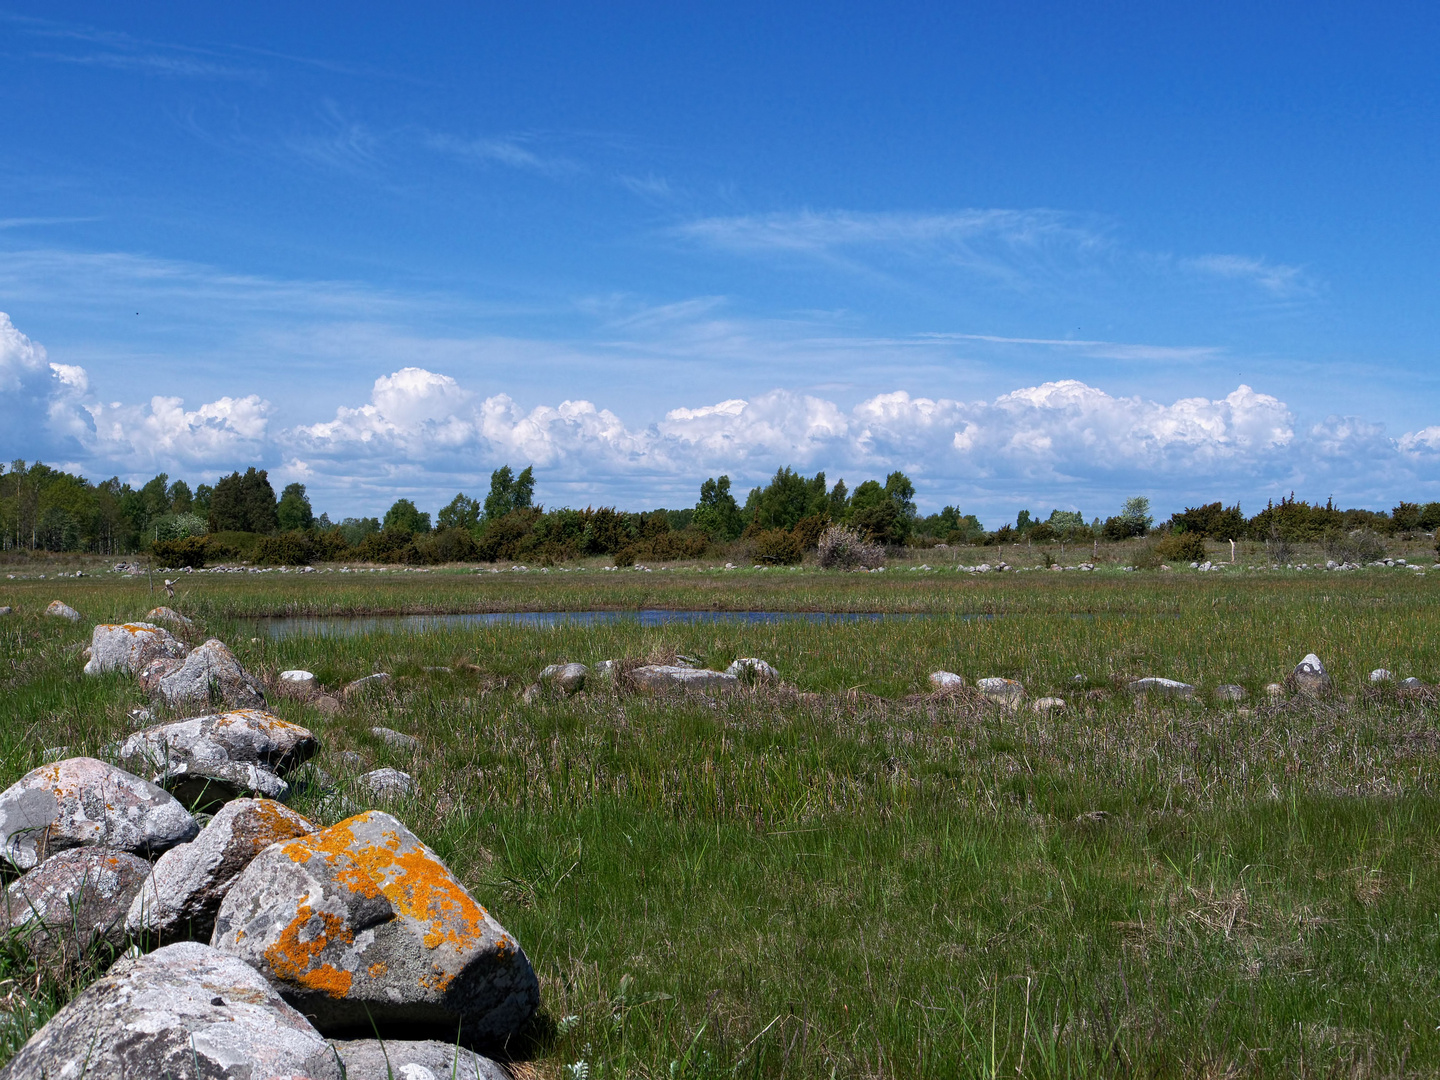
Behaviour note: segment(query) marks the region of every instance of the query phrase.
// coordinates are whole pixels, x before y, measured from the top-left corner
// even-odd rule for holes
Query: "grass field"
[[[1440,573],[1272,571],[987,575],[910,571],[902,565],[883,575],[830,575],[809,571],[189,575],[174,601],[260,673],[305,666],[331,686],[379,669],[396,675],[393,692],[325,717],[299,703],[277,702],[276,711],[315,728],[325,745],[314,765],[345,784],[344,749],[414,773],[422,794],[396,809],[521,940],[542,977],[543,1009],[519,1071],[542,1076],[1392,1076],[1440,1074],[1439,732],[1432,693],[1371,690],[1372,667],[1440,681]],[[143,701],[131,679],[83,677],[77,651],[95,621],[138,617],[159,600],[144,578],[33,579],[0,582],[0,602],[18,610],[0,622],[0,781],[8,785],[56,745],[100,755]],[[509,626],[340,638],[257,639],[249,615],[636,608],[930,612],[932,617],[848,624]],[[773,662],[794,690],[681,701],[597,693],[525,703],[518,694],[549,661],[669,656],[679,652],[716,667],[745,654]],[[1066,697],[1062,713],[1004,712],[971,696],[929,697],[924,678],[933,669],[1020,678],[1032,693]],[[11,951],[5,1036],[12,1048],[76,986]],[[1326,660],[1338,692],[1324,701],[1264,693],[1312,649]],[[1141,674],[1185,679],[1203,690],[1197,702],[1134,700],[1116,685]],[[417,735],[423,750],[404,758],[368,734],[376,723]],[[79,626],[37,614],[58,597],[88,616]],[[1245,685],[1249,701],[1221,707],[1209,695],[1220,682]],[[325,822],[343,811],[312,792],[295,806]]]

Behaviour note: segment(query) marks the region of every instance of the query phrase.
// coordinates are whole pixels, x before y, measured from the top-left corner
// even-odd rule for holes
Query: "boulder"
[[[344,1065],[347,1080],[478,1080],[510,1080],[510,1075],[495,1062],[464,1048],[457,1048],[454,1042],[398,1040],[378,1040],[373,1038],[337,1041],[332,1044]]]
[[[160,697],[160,681],[180,669],[185,660],[167,657],[159,657],[148,662],[136,672],[137,683],[144,692],[152,697]]]
[[[652,692],[661,692],[679,690],[690,690],[728,692],[739,687],[741,681],[734,675],[706,669],[699,669],[674,665],[647,665],[632,670],[628,675],[637,689]]]
[[[261,684],[241,666],[230,649],[217,639],[209,639],[186,656],[182,664],[157,679],[158,693],[172,708],[183,708],[221,703],[231,708],[265,708],[266,700]]]
[[[383,799],[400,797],[412,795],[418,790],[414,780],[408,773],[388,767],[383,767],[366,773],[357,778],[357,783],[372,796]]]
[[[1016,709],[1025,696],[1025,689],[1019,681],[1000,677],[990,677],[977,680],[976,687],[987,700],[1008,709]]]
[[[377,726],[370,729],[371,733],[389,746],[397,750],[412,754],[418,751],[420,743],[417,738],[386,727]]]
[[[958,674],[942,670],[933,672],[928,677],[929,684],[934,691],[947,691],[966,686],[965,680]]]
[[[81,614],[71,607],[56,599],[46,608],[45,615],[50,616],[61,617],[77,623],[82,620]]]
[[[278,677],[277,686],[277,693],[282,697],[306,699],[319,690],[318,680],[314,674],[308,671],[296,669],[281,671]]]
[[[162,623],[172,627],[184,633],[191,633],[195,628],[194,623],[190,619],[169,607],[165,606],[159,606],[148,612],[145,617],[146,621],[152,623]]]
[[[289,796],[289,786],[282,777],[314,754],[319,744],[312,731],[259,709],[243,709],[152,726],[129,736],[120,749],[119,758],[129,767],[152,773],[154,782],[164,787],[187,805],[215,805],[245,793],[283,800]]]
[[[454,1039],[458,1024],[468,1038],[500,1040],[515,1032],[537,1010],[539,994],[536,976],[519,943],[475,901],[438,858],[392,815],[369,810],[319,832],[267,848],[239,875],[221,904],[212,941],[216,948],[250,962],[326,1034],[378,1027],[411,1032],[427,1026]]]
[[[566,663],[564,664],[552,664],[544,668],[539,675],[539,682],[567,694],[573,694],[584,688],[589,669],[586,665],[579,663]]]
[[[1291,676],[1295,685],[1301,692],[1312,696],[1328,692],[1331,686],[1331,681],[1322,662],[1316,654],[1311,653],[1306,655],[1293,671]]]
[[[75,757],[37,767],[0,794],[0,835],[5,859],[23,871],[66,849],[85,846],[102,846],[134,854],[155,855],[194,838],[200,830],[195,820],[175,798],[152,783],[100,761],[85,757]]]
[[[781,675],[775,668],[762,659],[746,657],[736,659],[726,668],[726,673],[749,685],[778,683]]]
[[[121,966],[85,989],[34,1035],[0,1073],[0,1080],[38,1080],[42,1077],[93,1080],[134,1080],[139,1077],[232,1080],[341,1080],[343,1073],[326,1041],[247,964],[200,943],[173,944]]]
[[[237,799],[221,808],[193,842],[170,849],[157,860],[143,885],[129,902],[122,922],[127,933],[151,945],[183,939],[209,941],[218,907],[235,879],[260,852],[271,845],[315,832],[315,826],[304,817],[273,800]]]
[[[67,960],[73,964],[101,945],[119,951],[125,943],[125,912],[150,871],[150,863],[129,853],[100,847],[83,847],[61,851],[10,884],[5,894],[8,926],[23,935],[27,949],[48,965]]]
[[[137,675],[150,661],[159,658],[183,658],[186,653],[186,646],[174,638],[168,631],[149,623],[128,623],[124,624],[103,624],[93,627],[89,659],[84,668],[85,675],[96,675],[115,670]]]
[[[1242,701],[1248,696],[1244,687],[1236,684],[1223,684],[1215,688],[1214,697],[1220,701],[1237,702]]]
[[[1192,685],[1172,679],[1157,677],[1147,677],[1128,682],[1127,689],[1134,694],[1155,694],[1168,697],[1189,698],[1193,696],[1196,688]]]

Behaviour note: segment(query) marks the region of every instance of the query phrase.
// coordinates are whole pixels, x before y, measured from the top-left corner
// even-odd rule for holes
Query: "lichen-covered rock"
[[[452,1080],[510,1080],[509,1074],[493,1061],[464,1048],[457,1048],[453,1042],[376,1039],[337,1040],[333,1044],[345,1068],[347,1080]]]
[[[743,683],[751,685],[760,684],[771,684],[780,682],[780,674],[774,667],[762,659],[750,657],[738,658],[727,667],[726,673],[735,677]]]
[[[1025,695],[1025,688],[1019,681],[1001,677],[990,677],[977,680],[976,687],[986,699],[1004,708],[1012,710],[1018,708]]]
[[[1168,697],[1187,698],[1194,696],[1195,689],[1193,685],[1171,679],[1158,677],[1148,677],[1130,681],[1126,688],[1133,693],[1155,694]]]
[[[319,742],[310,730],[259,709],[242,709],[153,726],[130,735],[120,749],[119,759],[131,768],[152,773],[153,781],[171,792],[188,806],[211,806],[247,793],[284,801],[291,791],[283,776],[315,753]]]
[[[934,691],[947,691],[966,686],[964,678],[955,673],[941,670],[933,672],[928,676],[929,684]]]
[[[151,661],[158,658],[184,658],[186,651],[185,645],[174,638],[167,630],[149,623],[128,623],[124,624],[101,624],[93,627],[90,657],[84,668],[85,675],[96,675],[115,670],[135,675]]]
[[[150,863],[126,852],[97,847],[67,849],[58,853],[10,884],[5,897],[8,926],[21,934],[30,952],[49,965],[61,960],[77,961],[100,944],[119,950],[125,941],[125,914],[150,871]]]
[[[551,664],[540,671],[539,682],[567,694],[573,694],[584,688],[589,669],[586,665],[580,663]]]
[[[54,600],[47,608],[45,612],[47,616],[61,617],[77,623],[82,620],[81,614],[73,608],[58,600]]]
[[[369,810],[319,832],[267,848],[239,875],[221,904],[212,941],[216,948],[250,962],[326,1034],[383,1026],[428,1026],[453,1038],[458,1024],[473,1038],[501,1039],[517,1030],[538,1007],[538,982],[520,944],[475,901],[438,858],[392,815]]]
[[[194,629],[194,624],[190,619],[169,607],[165,606],[160,606],[152,609],[145,616],[146,621],[152,623],[162,623],[170,626],[185,633],[191,633]]]
[[[694,690],[712,692],[728,692],[736,689],[741,685],[739,679],[732,674],[705,669],[692,668],[675,665],[648,665],[633,669],[628,675],[633,686],[643,691],[658,692],[681,690]]]
[[[0,1072],[0,1080],[131,1080],[170,1077],[181,1080],[339,1080],[344,1074],[328,1044],[302,1016],[282,1000],[253,967],[200,943],[176,943],[129,963],[92,984],[56,1014]]]
[[[81,846],[102,846],[135,854],[155,855],[194,838],[200,830],[195,820],[173,796],[146,780],[93,758],[75,757],[37,767],[0,794],[0,835],[4,857],[17,868],[28,869],[61,851]]]
[[[1315,696],[1327,693],[1331,688],[1331,680],[1320,658],[1314,652],[1306,655],[1294,669],[1291,676],[1296,687],[1304,694]]]
[[[223,806],[194,841],[166,851],[148,872],[149,876],[130,901],[123,921],[127,933],[151,945],[183,939],[209,941],[217,910],[235,879],[260,852],[271,845],[315,832],[315,826],[300,814],[272,800],[238,799]]]
[[[185,708],[219,703],[232,708],[264,708],[266,701],[261,684],[241,666],[230,649],[217,639],[210,639],[191,651],[180,665],[160,676],[156,681],[158,694],[173,708]]]

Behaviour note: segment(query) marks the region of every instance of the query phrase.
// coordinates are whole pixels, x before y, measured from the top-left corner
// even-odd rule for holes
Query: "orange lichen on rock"
[[[265,958],[277,976],[305,987],[326,993],[335,998],[345,998],[351,987],[353,978],[350,972],[340,970],[328,963],[314,963],[320,954],[332,943],[350,944],[354,937],[342,917],[323,911],[318,913],[319,925],[307,940],[301,937],[316,916],[309,904],[303,903],[298,907],[296,915],[274,943],[265,950]]]

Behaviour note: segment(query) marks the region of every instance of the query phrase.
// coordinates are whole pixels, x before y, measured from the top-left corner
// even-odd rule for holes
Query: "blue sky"
[[[1200,500],[1239,498],[1250,510],[1283,493],[1386,508],[1399,498],[1440,498],[1439,244],[1440,13],[1431,5],[974,5],[385,5],[22,5],[0,4],[0,454],[142,480],[160,469],[201,480],[253,463],[305,484],[331,514],[370,512],[405,493],[433,509],[461,489],[477,494],[496,465],[533,463],[546,503],[689,505],[704,477],[728,471],[743,489],[787,463],[851,482],[902,467],[916,479],[923,509],[954,503],[996,525],[1022,507],[1112,513],[1128,494],[1149,493],[1163,513]]]

